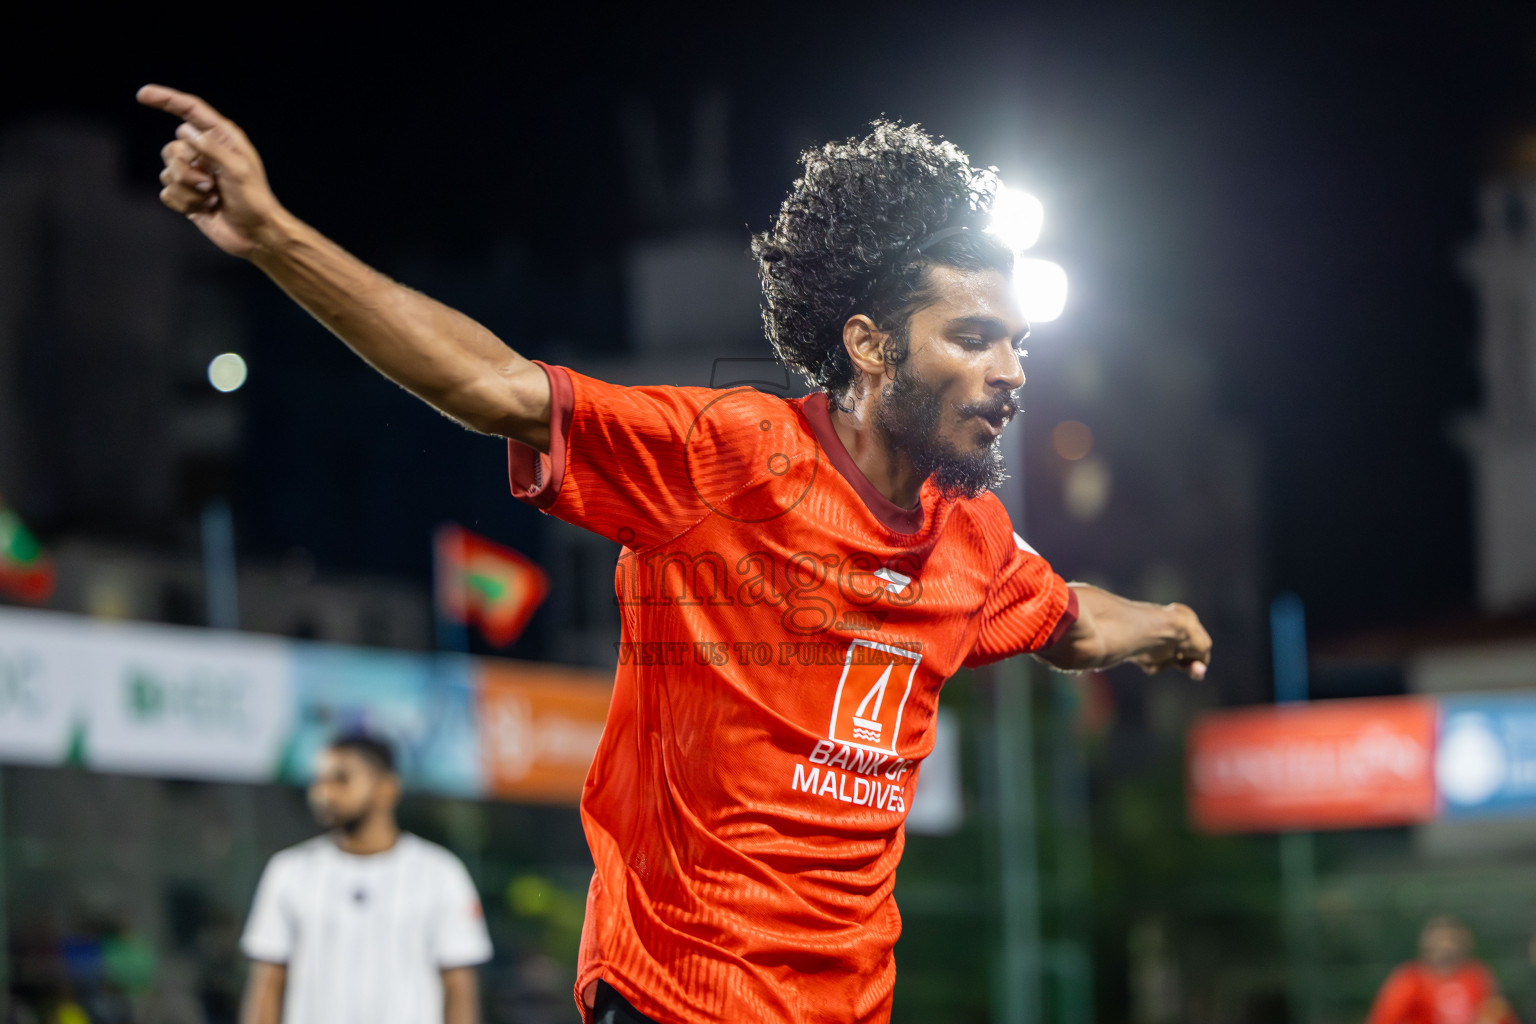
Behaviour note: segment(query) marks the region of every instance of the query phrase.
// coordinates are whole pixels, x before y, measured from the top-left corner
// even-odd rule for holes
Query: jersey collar
[[[920,499],[918,508],[904,509],[897,505],[878,490],[859,469],[841,441],[831,421],[829,396],[824,392],[815,392],[802,400],[801,409],[820,445],[831,463],[856,491],[866,506],[888,529],[900,534],[915,534],[921,530],[924,522],[924,510]]]

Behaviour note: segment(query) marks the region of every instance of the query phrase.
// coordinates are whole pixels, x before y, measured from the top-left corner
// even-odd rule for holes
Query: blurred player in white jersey
[[[493,954],[478,896],[463,864],[448,850],[399,829],[394,813],[401,791],[391,747],[372,737],[344,734],[322,751],[308,796],[316,818],[329,832],[273,855],[263,874],[240,946],[252,962],[240,1024],[479,1024],[477,967]]]

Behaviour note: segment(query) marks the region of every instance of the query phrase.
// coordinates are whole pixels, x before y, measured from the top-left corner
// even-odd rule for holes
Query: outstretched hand
[[[1173,668],[1198,681],[1206,676],[1213,642],[1193,610],[1182,604],[1164,606],[1173,619],[1173,627],[1166,638],[1156,645],[1135,655],[1130,659],[1149,674]]]
[[[1037,654],[1043,661],[1067,671],[1098,670],[1130,661],[1150,674],[1173,668],[1197,680],[1206,677],[1212,650],[1212,639],[1193,610],[1182,604],[1158,604],[1129,600],[1089,584],[1075,583],[1070,585],[1077,598],[1078,615],[1057,643]]]
[[[159,85],[146,85],[136,93],[139,103],[165,111],[183,120],[174,139],[162,149],[161,200],[166,206],[186,216],[222,251],[245,258],[259,247],[281,209],[269,187],[259,154],[241,129],[199,97]]]

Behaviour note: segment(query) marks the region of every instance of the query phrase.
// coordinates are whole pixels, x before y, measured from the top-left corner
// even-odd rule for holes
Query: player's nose
[[[1001,352],[988,368],[987,381],[989,386],[1011,390],[1022,387],[1025,382],[1025,377],[1021,356],[1012,346],[999,346]]]

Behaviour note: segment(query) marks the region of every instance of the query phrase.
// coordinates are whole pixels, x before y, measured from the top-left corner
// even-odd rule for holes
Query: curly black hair
[[[1012,272],[1012,252],[982,230],[1000,185],[994,169],[972,167],[966,154],[947,141],[930,136],[918,126],[876,120],[869,135],[802,152],[803,175],[796,180],[770,229],[752,238],[765,299],[763,318],[767,335],[781,361],[835,397],[844,396],[857,377],[841,340],[847,318],[862,312],[894,336],[887,353],[897,363],[905,356],[905,329],[912,312],[934,299],[927,290],[929,268],[935,264]],[[924,246],[935,234],[959,227],[974,228],[953,233]]]

